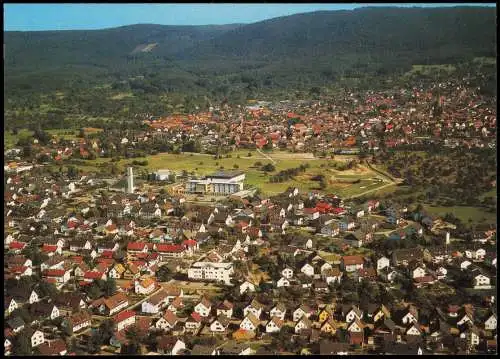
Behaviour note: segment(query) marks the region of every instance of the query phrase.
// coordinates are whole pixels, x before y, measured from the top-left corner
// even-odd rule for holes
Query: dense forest
[[[177,111],[193,111],[196,106],[203,108],[214,102],[226,99],[234,103],[242,103],[248,99],[269,96],[280,98],[303,97],[311,94],[311,89],[353,86],[360,87],[384,86],[385,81],[409,72],[414,64],[465,64],[479,57],[496,57],[496,8],[466,7],[448,8],[363,8],[350,11],[329,11],[292,15],[246,25],[237,24],[217,26],[170,26],[142,24],[102,30],[78,31],[8,32],[4,34],[6,122],[16,125],[42,121],[50,127],[64,127],[79,116],[114,118],[127,118],[132,114],[143,112],[158,114]],[[495,87],[496,65],[491,68],[485,82]]]

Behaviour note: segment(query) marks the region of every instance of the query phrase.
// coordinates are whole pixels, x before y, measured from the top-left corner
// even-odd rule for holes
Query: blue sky
[[[320,10],[347,10],[367,6],[433,7],[454,6],[478,6],[478,3],[468,4],[372,4],[257,4],[88,4],[4,4],[4,31],[72,30],[77,29],[99,29],[141,23],[145,23],[169,25],[197,25],[243,23],[250,23],[281,16]],[[482,5],[495,6],[495,3],[486,4]]]

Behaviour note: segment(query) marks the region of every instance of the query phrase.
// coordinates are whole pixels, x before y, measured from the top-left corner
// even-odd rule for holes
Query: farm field
[[[477,223],[496,224],[496,213],[487,212],[483,209],[479,207],[456,206],[452,207],[432,206],[428,205],[424,205],[424,209],[431,214],[439,215],[443,217],[447,213],[451,213],[458,218],[464,223],[468,223],[469,219]]]

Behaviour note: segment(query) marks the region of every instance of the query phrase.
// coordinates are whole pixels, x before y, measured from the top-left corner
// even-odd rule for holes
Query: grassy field
[[[76,139],[78,134],[78,130],[74,129],[54,129],[52,130],[47,130],[48,133],[59,138],[60,138],[68,140],[72,140]]]
[[[467,224],[470,218],[474,222],[479,223],[496,224],[496,213],[487,212],[483,209],[479,207],[456,206],[454,207],[445,207],[433,206],[425,205],[424,208],[431,214],[438,215],[444,217],[446,213],[451,213],[458,218],[464,223]]]
[[[267,154],[271,159],[265,157],[256,151],[234,151],[229,158],[214,159],[212,155],[202,154],[160,154],[139,158],[122,160],[116,163],[122,172],[135,161],[147,160],[149,165],[137,168],[152,171],[160,169],[169,169],[179,172],[183,170],[198,175],[207,175],[220,169],[227,170],[243,170],[246,174],[245,183],[258,188],[266,194],[271,195],[281,193],[289,187],[297,187],[302,192],[319,189],[318,182],[311,180],[315,176],[321,174],[325,176],[327,186],[324,191],[345,197],[354,195],[374,189],[388,183],[376,178],[378,175],[364,166],[351,170],[341,171],[336,170],[331,166],[345,159],[310,159],[309,154],[291,154],[279,152]],[[298,167],[305,162],[310,166],[305,172],[300,174],[293,179],[278,183],[269,183],[269,178],[280,171]],[[86,171],[94,171],[98,172],[107,168],[110,159],[100,159],[85,161],[85,165],[80,167]],[[276,168],[275,172],[267,173],[260,170],[260,166],[273,162]],[[255,166],[256,162],[260,161],[261,165]],[[351,183],[359,179],[359,183]]]
[[[483,195],[478,196],[478,198],[482,200],[487,197],[492,197],[495,202],[496,202],[497,198],[497,190],[498,189],[494,188],[489,191],[482,194]]]
[[[456,69],[453,65],[449,64],[440,64],[438,65],[413,65],[411,70],[406,74],[408,75],[419,74],[423,74],[428,75],[434,73],[438,71],[444,71],[448,73],[453,73]]]
[[[133,93],[129,92],[125,93],[119,93],[111,97],[109,97],[113,100],[120,100],[126,98],[134,97]]]
[[[21,131],[20,129],[17,135],[12,134],[12,131],[4,132],[4,149],[9,149],[15,147],[17,143],[21,138],[32,137],[34,132],[26,129],[22,129]]]
[[[148,157],[148,169],[153,170],[166,168],[177,171],[185,170],[200,175],[207,175],[219,169],[230,170],[238,169],[246,172],[246,183],[259,188],[266,194],[274,194],[279,193],[290,187],[298,187],[300,191],[306,192],[318,188],[318,183],[311,179],[315,176],[321,174],[325,175],[327,186],[325,191],[345,196],[353,195],[381,186],[384,182],[372,180],[377,176],[374,172],[362,166],[359,170],[345,171],[338,171],[330,167],[336,162],[342,161],[335,159],[304,159],[310,157],[297,154],[291,157],[279,152],[267,154],[272,160],[268,159],[255,151],[251,151],[252,156],[248,157],[249,151],[237,151],[231,154],[231,158],[214,159],[210,156],[202,154],[160,154]],[[306,162],[310,166],[305,173],[300,174],[293,179],[278,183],[270,183],[269,178],[280,171],[297,167]],[[273,162],[275,163],[276,171],[269,173],[265,173],[255,166],[256,161],[263,165]],[[126,160],[119,163],[123,168],[132,161]],[[360,179],[359,183],[347,183]]]

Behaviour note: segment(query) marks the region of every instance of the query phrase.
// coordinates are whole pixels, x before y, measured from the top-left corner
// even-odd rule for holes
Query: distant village
[[[110,157],[119,150],[131,156],[138,151],[149,152],[159,143],[158,148],[180,146],[189,141],[199,143],[197,151],[216,154],[222,149],[226,152],[238,149],[282,149],[294,152],[311,152],[323,157],[336,154],[374,153],[382,148],[414,150],[425,149],[431,144],[452,148],[496,148],[496,104],[490,99],[482,96],[463,79],[418,88],[360,93],[348,93],[331,101],[284,101],[274,102],[258,101],[246,107],[224,105],[212,107],[207,112],[185,115],[173,115],[161,118],[152,114],[136,114],[136,121],[143,121],[146,130],[119,131],[123,134],[103,139],[93,136],[74,140],[54,139],[44,146],[35,140],[33,147],[36,156],[59,164],[68,159],[88,159],[94,157]],[[20,171],[26,167],[18,163],[22,148],[12,148],[5,152],[8,170]]]
[[[161,182],[174,173],[167,168],[155,171],[155,181],[135,182],[133,168],[128,168],[124,182],[118,185],[120,174],[51,174],[43,169],[49,163],[113,156],[116,151],[145,151],[153,143],[180,145],[188,141],[200,143],[197,150],[216,155],[220,149],[285,149],[291,152],[311,151],[317,156],[369,153],[385,148],[421,149],[432,144],[448,147],[495,148],[496,139],[496,108],[464,82],[449,81],[430,88],[416,88],[391,92],[346,93],[339,101],[256,102],[245,108],[223,105],[204,113],[158,118],[148,113],[137,118],[146,129],[130,131],[104,141],[92,136],[69,140],[54,137],[44,145],[35,140],[30,145],[36,159],[28,162],[18,146],[5,151],[4,202],[4,355],[146,354],[189,355],[366,354],[485,354],[497,351],[496,274],[496,228],[475,230],[467,240],[456,233],[454,225],[418,206],[373,198],[359,203],[322,190],[301,191],[293,186],[275,196],[247,190],[245,171],[218,170],[203,177],[187,177],[178,191],[166,191]],[[214,196],[211,202],[197,202],[192,195]]]

